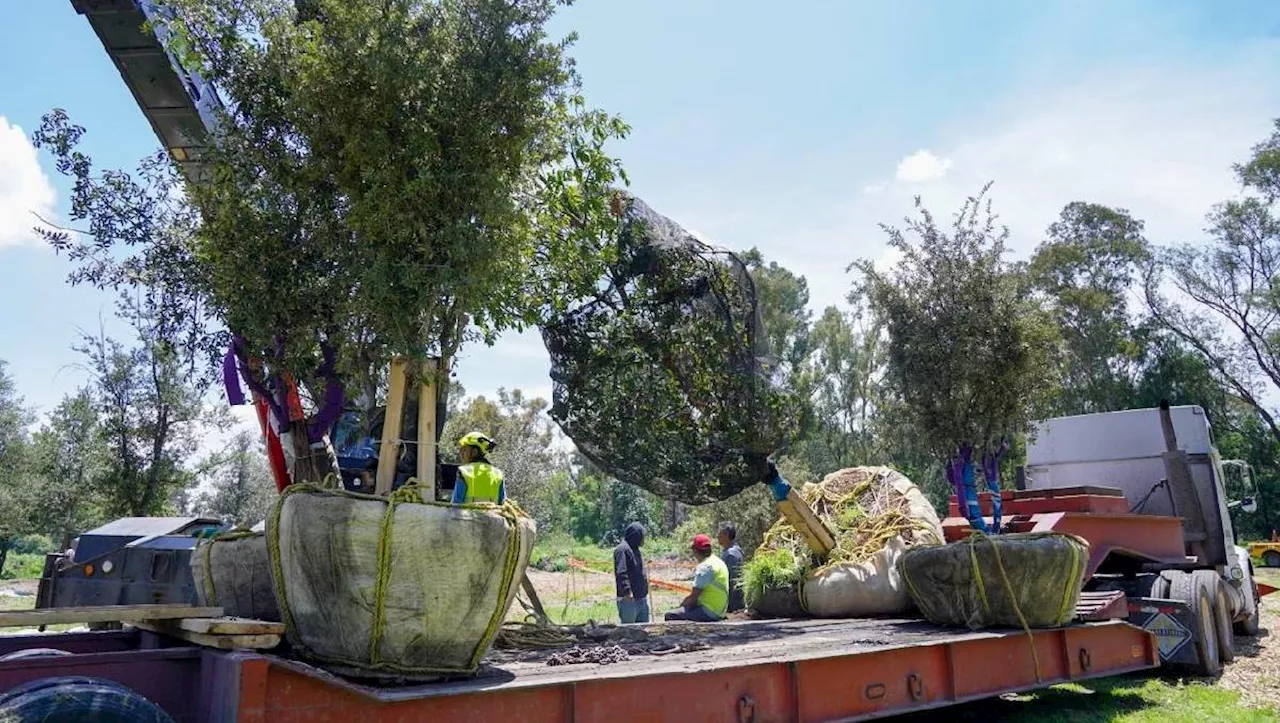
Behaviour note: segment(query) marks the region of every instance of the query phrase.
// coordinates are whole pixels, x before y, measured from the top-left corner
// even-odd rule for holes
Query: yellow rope
[[[217,534],[202,541],[201,546],[205,563],[203,579],[204,589],[208,604],[216,606],[218,602],[215,583],[212,572],[212,551],[214,542],[228,542],[262,534],[246,530],[238,530]]]
[[[497,635],[496,641],[503,647],[511,649],[543,649],[551,647],[565,647],[573,645],[577,641],[574,637],[563,632],[558,627],[537,622],[521,621],[523,622],[507,622],[502,625]]]
[[[993,539],[981,531],[973,530],[968,537],[974,578],[985,609],[989,615],[990,610],[976,554],[976,543],[981,540],[991,545],[997,568],[1016,616],[1030,642],[1037,682],[1041,682],[1042,676],[1034,639],[1034,635],[1021,610],[1001,558],[998,546]],[[1077,536],[1065,533],[1050,532],[1024,533],[1018,539],[1037,539],[1049,537],[1067,538],[1076,543],[1070,546],[1072,554],[1072,571],[1067,581],[1057,619],[1055,625],[1064,625],[1074,617],[1074,609],[1071,604],[1076,590],[1080,584],[1083,572],[1083,550],[1087,548],[1087,542]]]

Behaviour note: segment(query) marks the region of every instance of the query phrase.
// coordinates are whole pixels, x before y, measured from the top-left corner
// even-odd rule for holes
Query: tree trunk
[[[7,561],[7,557],[12,543],[12,537],[6,536],[0,539],[0,578],[2,578]]]
[[[307,434],[307,424],[305,420],[291,422],[289,428],[295,459],[290,472],[291,482],[295,484],[305,483],[320,484],[330,475],[340,479],[340,474],[335,453],[327,436],[322,441],[322,446],[313,449],[308,441]]]

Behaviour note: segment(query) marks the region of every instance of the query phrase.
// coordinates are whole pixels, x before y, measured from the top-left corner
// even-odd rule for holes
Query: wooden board
[[[437,421],[436,417],[437,391],[436,386],[437,374],[442,365],[433,358],[424,364],[424,380],[419,389],[417,431],[418,439],[417,478],[420,485],[431,490],[434,497],[436,487],[436,463],[438,455],[436,433]]]
[[[175,627],[188,632],[213,635],[282,635],[285,631],[284,623],[251,619],[227,617],[220,618],[187,618],[164,622],[165,627]]]
[[[385,496],[391,492],[395,477],[402,437],[402,419],[405,396],[406,375],[408,359],[400,357],[392,360],[390,366],[386,411],[375,481],[375,494]]]
[[[67,607],[21,611],[0,611],[0,627],[37,627],[42,625],[110,622],[127,622],[187,618],[214,618],[223,616],[223,609],[218,607],[196,607],[184,605],[134,605],[122,606]]]
[[[193,632],[182,629],[176,625],[162,622],[140,622],[134,623],[138,628],[180,639],[201,646],[225,650],[252,649],[266,650],[277,647],[281,641],[281,636],[277,634],[261,635],[215,635]]]

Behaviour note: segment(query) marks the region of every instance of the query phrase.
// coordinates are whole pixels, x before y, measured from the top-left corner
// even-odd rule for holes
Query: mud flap
[[[1194,639],[1196,624],[1195,616],[1188,605],[1182,602],[1168,599],[1146,598],[1130,598],[1128,602],[1129,622],[1155,635],[1158,646],[1161,663],[1166,665],[1171,664],[1195,665],[1198,661]]]

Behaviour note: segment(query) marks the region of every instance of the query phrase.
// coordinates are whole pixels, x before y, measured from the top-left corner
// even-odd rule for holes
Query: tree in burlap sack
[[[767,456],[793,437],[801,414],[796,396],[775,382],[776,365],[769,358],[751,276],[742,261],[730,252],[710,247],[633,196],[618,194],[616,212],[622,217],[614,249],[614,260],[595,291],[542,325],[543,337],[552,360],[553,402],[550,413],[585,457],[620,480],[692,505],[722,500],[762,480]]]

